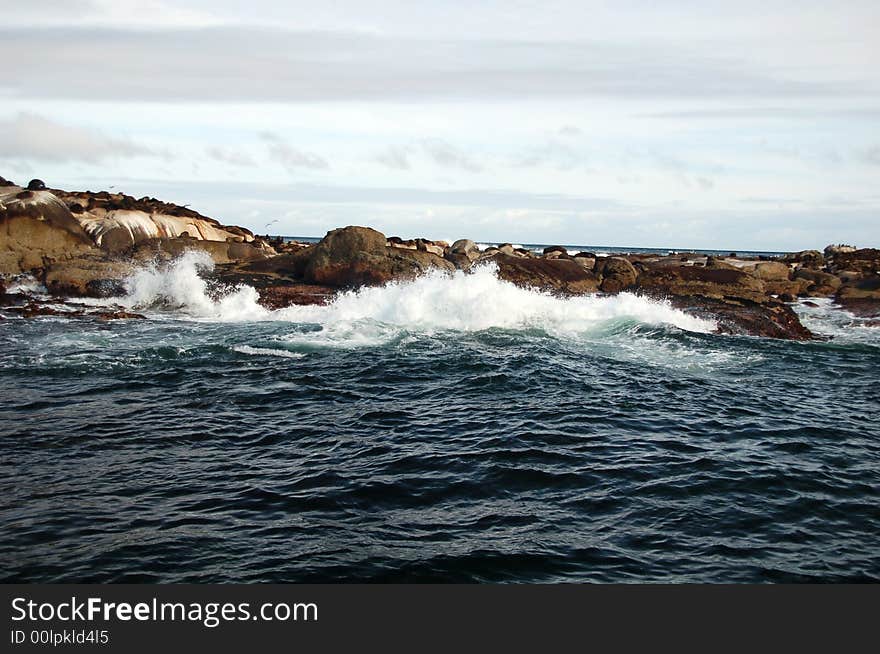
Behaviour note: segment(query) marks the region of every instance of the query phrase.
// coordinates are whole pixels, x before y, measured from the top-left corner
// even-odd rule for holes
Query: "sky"
[[[197,0],[0,0],[0,175],[22,184],[35,176],[58,188],[120,191],[185,204],[224,223],[242,225],[256,232],[317,237],[336,227],[353,224],[372,226],[391,236],[525,243],[790,251],[843,242],[880,248],[880,2],[868,1],[654,1],[337,0],[333,2]]]

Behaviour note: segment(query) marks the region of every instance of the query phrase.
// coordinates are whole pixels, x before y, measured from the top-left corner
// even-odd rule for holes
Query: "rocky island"
[[[0,177],[0,303],[8,312],[26,316],[53,314],[111,319],[138,318],[139,314],[121,310],[91,309],[73,304],[70,311],[59,311],[55,305],[85,297],[112,298],[125,293],[124,279],[145,263],[172,259],[191,249],[206,252],[216,264],[211,276],[217,286],[247,284],[256,289],[264,306],[275,309],[295,304],[324,304],[342,290],[414,278],[430,271],[468,271],[481,264],[494,263],[499,278],[520,286],[561,296],[632,293],[667,299],[676,307],[694,315],[715,320],[720,332],[802,340],[814,338],[790,306],[799,298],[824,297],[861,316],[880,317],[880,249],[833,246],[775,257],[709,256],[694,254],[598,256],[588,252],[569,253],[564,246],[551,246],[538,253],[508,244],[480,249],[474,241],[463,238],[451,244],[423,239],[403,240],[366,227],[350,226],[333,230],[315,245],[257,236],[245,228],[224,225],[193,210],[147,197],[136,199],[123,193],[66,191],[49,188],[37,178],[22,187]],[[7,286],[22,276],[33,276],[55,299],[51,306],[25,292],[6,293]]]

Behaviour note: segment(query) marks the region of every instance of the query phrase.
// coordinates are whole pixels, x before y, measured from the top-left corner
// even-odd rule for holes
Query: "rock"
[[[803,266],[809,268],[818,268],[824,265],[824,256],[816,250],[806,250],[788,254],[782,257],[781,261],[785,263],[799,263]]]
[[[124,252],[139,260],[149,260],[158,256],[162,258],[173,258],[181,255],[188,251],[196,250],[203,251],[210,255],[215,263],[228,263],[236,261],[251,261],[264,259],[270,256],[270,252],[255,242],[219,241],[177,237],[175,238],[157,238],[141,241],[131,250]]]
[[[478,259],[481,253],[479,248],[474,241],[467,239],[459,239],[453,243],[450,249],[450,253],[455,255],[462,254],[467,256],[472,261]]]
[[[133,267],[129,262],[107,260],[102,255],[86,255],[50,264],[45,270],[41,280],[51,294],[58,296],[110,297],[122,295],[126,292],[122,281],[133,272]]]
[[[585,269],[589,271],[594,271],[596,259],[586,257],[576,256],[571,258],[571,260]]]
[[[861,299],[868,300],[880,300],[880,275],[875,274],[866,276],[852,283],[841,287],[837,294],[838,301],[842,299],[847,300]]]
[[[15,187],[10,187],[8,191],[0,194],[0,273],[14,275],[43,268],[47,261],[69,258],[94,250],[92,241],[82,229],[66,205],[49,191],[26,191],[20,194]]]
[[[505,243],[498,246],[497,250],[503,254],[510,255],[515,255],[515,250],[512,244],[508,243]]]
[[[567,250],[564,246],[554,245],[543,249],[543,255],[546,256],[552,253],[563,254],[568,254]]]
[[[458,270],[469,270],[473,264],[473,260],[467,255],[463,253],[459,253],[447,252],[444,256],[445,259],[453,264]]]
[[[498,267],[498,277],[522,287],[566,295],[588,294],[597,292],[599,287],[598,278],[594,273],[571,261],[557,259],[535,258],[525,258],[499,253],[492,259]]]
[[[334,287],[348,287],[366,285],[379,285],[397,279],[409,279],[433,269],[452,271],[456,268],[452,263],[430,252],[405,250],[386,246],[386,237],[376,230],[364,227],[351,226],[330,231],[314,248],[310,248],[308,258],[303,269],[303,279],[308,282]]]
[[[854,252],[858,249],[856,247],[849,245],[839,244],[835,245],[830,243],[824,250],[824,254],[825,258],[831,258],[837,255],[843,253],[847,253]]]
[[[806,289],[806,293],[816,296],[825,297],[833,295],[841,286],[841,280],[833,274],[807,268],[800,268],[794,272],[794,278],[807,280],[810,283]]]
[[[294,305],[323,305],[328,303],[335,297],[337,290],[330,287],[302,284],[293,284],[280,286],[264,286],[257,289],[259,296],[259,303],[268,309],[279,309]]]
[[[112,253],[122,252],[143,242],[158,238],[176,238],[185,233],[187,238],[225,242],[229,239],[253,241],[253,237],[243,236],[206,219],[147,212],[139,210],[123,209],[106,210],[98,208],[94,208],[89,211],[75,216],[83,228],[93,239],[98,246]]]
[[[428,252],[437,255],[435,256],[443,257],[446,250],[446,245],[423,239],[417,239],[416,241],[417,251]]]
[[[859,271],[841,271],[836,273],[837,277],[841,280],[842,285],[849,285],[854,283],[864,278],[865,274]]]
[[[761,303],[769,300],[765,293],[763,282],[756,277],[740,270],[735,270],[677,265],[673,266],[643,261],[636,286],[652,295],[691,296],[700,296],[719,299],[730,298],[749,300],[756,303]]]
[[[739,267],[729,263],[722,258],[717,257],[713,256],[707,256],[705,263],[705,267],[708,268],[722,269],[733,270],[740,270]]]
[[[786,295],[799,296],[805,294],[807,289],[811,284],[810,280],[800,279],[793,280],[767,280],[763,282],[765,293],[769,295]]]
[[[691,314],[717,321],[719,333],[737,334],[794,340],[809,340],[814,338],[813,334],[801,323],[797,315],[789,305],[773,300],[766,300],[760,303],[744,299],[727,300],[702,296],[674,296],[670,298],[672,305]]]
[[[605,257],[607,258],[597,259],[594,270],[602,279],[600,289],[606,293],[616,293],[634,285],[638,277],[638,273],[634,267],[627,259],[620,257]]]
[[[93,318],[101,320],[140,319],[146,319],[144,315],[121,310],[111,309],[88,310],[78,309],[61,309],[32,302],[23,306],[13,307],[7,310],[18,314],[24,318],[31,318],[39,316],[54,316],[68,318]]]
[[[831,269],[835,272],[840,271],[857,272],[867,275],[880,273],[880,249],[870,248],[861,249],[838,253],[833,257]]]
[[[42,180],[38,179],[32,179],[27,186],[27,190],[34,191],[39,191],[46,190],[46,185]]]
[[[843,308],[857,316],[868,318],[880,317],[880,299],[868,297],[837,296],[836,300]]]
[[[754,268],[753,274],[760,279],[767,281],[789,281],[791,270],[787,264],[775,261],[759,262]]]
[[[0,188],[5,187],[15,186],[17,185],[13,182],[5,179],[6,178],[0,177]]]

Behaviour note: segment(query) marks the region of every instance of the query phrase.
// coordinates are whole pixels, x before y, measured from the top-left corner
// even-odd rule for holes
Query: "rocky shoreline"
[[[715,319],[719,332],[799,340],[814,338],[790,306],[800,297],[827,297],[861,317],[880,318],[880,249],[834,246],[794,253],[781,257],[719,257],[694,254],[598,256],[587,252],[568,253],[563,246],[548,247],[540,254],[507,244],[481,250],[472,240],[462,239],[451,244],[423,239],[405,240],[365,227],[351,226],[331,231],[317,244],[288,243],[255,235],[245,228],[223,225],[190,209],[146,197],[138,199],[119,193],[66,191],[48,188],[38,179],[22,188],[0,177],[0,310],[21,316],[52,315],[126,320],[143,316],[121,310],[91,309],[75,303],[77,297],[116,297],[124,291],[124,278],[146,262],[170,260],[189,250],[203,250],[216,264],[211,278],[223,285],[249,284],[258,291],[262,305],[275,310],[293,304],[324,304],[342,290],[414,278],[430,271],[467,271],[484,263],[495,263],[499,278],[520,286],[564,296],[629,292],[669,300],[672,305],[694,315]],[[69,302],[69,311],[60,310],[26,293],[6,293],[7,287],[23,276],[33,276],[59,302]]]

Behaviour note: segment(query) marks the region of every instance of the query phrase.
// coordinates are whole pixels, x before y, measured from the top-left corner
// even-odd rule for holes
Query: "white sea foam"
[[[17,278],[8,284],[6,288],[6,293],[26,293],[32,295],[44,295],[48,293],[44,285],[30,275],[24,275]]]
[[[273,311],[260,307],[255,289],[245,286],[212,295],[207,282],[199,276],[199,272],[211,268],[211,259],[202,253],[188,253],[169,265],[152,265],[139,271],[126,281],[129,295],[119,301],[122,305],[143,310],[177,310],[192,318],[229,322],[270,320],[315,325],[321,329],[295,332],[284,338],[288,343],[316,346],[370,346],[387,342],[404,333],[433,333],[441,331],[477,332],[494,328],[512,330],[539,330],[560,338],[602,333],[624,323],[667,325],[694,332],[710,332],[716,327],[714,322],[689,315],[664,302],[625,293],[610,297],[588,296],[561,298],[537,291],[524,289],[499,279],[494,264],[480,266],[471,273],[458,272],[451,274],[439,271],[411,280],[341,293],[328,305],[293,306]]]
[[[562,298],[523,288],[497,278],[495,266],[485,264],[469,274],[458,272],[451,275],[437,271],[408,282],[395,282],[382,287],[371,287],[341,294],[328,306],[294,306],[274,312],[276,317],[284,320],[328,325],[364,321],[396,326],[412,331],[429,332],[443,330],[474,332],[492,328],[511,329],[541,329],[553,335],[563,336],[587,332],[612,322],[626,320],[653,325],[666,324],[690,331],[709,332],[715,328],[714,322],[688,315],[666,303],[626,293],[610,297],[584,296]]]
[[[807,298],[793,306],[804,326],[817,335],[829,337],[838,343],[862,343],[875,345],[880,344],[880,327],[875,326],[875,321],[857,316],[843,309],[832,300],[828,298]]]
[[[271,356],[296,359],[304,358],[306,354],[280,349],[274,348],[254,347],[246,345],[242,345],[231,348],[236,352],[248,355],[259,356]]]
[[[224,321],[248,321],[266,319],[270,312],[258,304],[259,296],[255,289],[244,285],[231,290],[220,291],[215,298],[209,291],[208,282],[199,275],[201,271],[213,270],[213,261],[207,253],[199,251],[189,251],[169,264],[152,264],[138,270],[124,282],[129,294],[119,301],[122,305],[137,309],[173,309],[181,311],[191,317]]]

